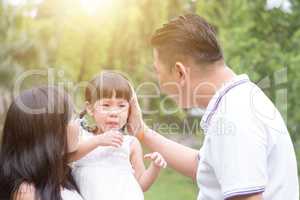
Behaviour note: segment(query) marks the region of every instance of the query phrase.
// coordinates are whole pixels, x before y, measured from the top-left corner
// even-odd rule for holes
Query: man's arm
[[[196,175],[198,163],[198,151],[175,142],[166,138],[152,130],[148,128],[145,124],[143,120],[142,114],[137,98],[136,93],[132,87],[132,98],[130,101],[130,109],[127,128],[133,135],[138,136],[142,132],[145,134],[141,142],[151,150],[151,151],[158,152],[164,157],[170,167],[174,169],[180,173],[186,176],[190,177],[194,180],[196,179]]]
[[[170,140],[154,131],[148,128],[144,133],[144,137],[142,141],[144,145],[148,147],[151,151],[160,152],[165,159],[170,167],[182,174],[186,176],[190,177],[194,180],[196,180],[196,176],[198,163],[198,151]]]

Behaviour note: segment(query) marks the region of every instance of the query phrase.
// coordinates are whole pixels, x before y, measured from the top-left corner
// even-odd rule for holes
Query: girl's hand
[[[22,183],[19,188],[14,194],[12,199],[15,200],[34,200],[35,198],[35,189],[33,185],[31,184],[26,183]]]
[[[112,146],[117,148],[121,147],[121,146],[123,142],[123,136],[121,132],[113,130],[112,130],[110,131],[109,131],[97,136],[98,142],[99,140],[99,145],[104,146]]]
[[[157,167],[160,168],[165,168],[167,167],[167,163],[161,154],[157,152],[154,152],[152,153],[147,154],[143,157],[146,159],[151,159],[153,164]]]

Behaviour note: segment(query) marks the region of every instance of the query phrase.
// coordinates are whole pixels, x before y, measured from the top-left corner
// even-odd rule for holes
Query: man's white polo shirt
[[[197,175],[197,180],[200,191],[198,196],[198,200],[220,200],[243,195],[259,193],[263,193],[263,200],[299,200],[297,165],[295,154],[292,142],[284,121],[278,111],[273,104],[263,92],[253,83],[249,79],[247,75],[240,75],[224,85],[213,97],[210,101],[206,111],[200,122],[205,134],[205,138],[199,153],[199,163]]]

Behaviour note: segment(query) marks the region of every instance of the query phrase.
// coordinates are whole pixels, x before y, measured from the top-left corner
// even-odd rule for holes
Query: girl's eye
[[[126,107],[126,105],[124,104],[120,104],[119,107]]]
[[[107,107],[109,107],[109,104],[102,104],[102,106]]]

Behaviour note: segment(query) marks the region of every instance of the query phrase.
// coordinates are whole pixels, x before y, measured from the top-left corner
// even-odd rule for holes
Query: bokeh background
[[[30,70],[38,70],[47,73],[52,73],[55,84],[64,84],[68,90],[72,90],[72,86],[90,79],[102,70],[108,69],[121,71],[128,75],[136,86],[147,81],[158,85],[152,67],[152,50],[149,44],[149,40],[154,30],[170,19],[185,13],[196,13],[208,19],[215,27],[224,51],[227,64],[238,73],[247,73],[253,81],[260,85],[277,106],[285,119],[295,146],[296,152],[300,163],[300,137],[299,133],[300,111],[300,0],[180,0],[4,0],[0,0],[0,131],[3,124],[6,111],[11,101],[18,77]],[[166,113],[161,107],[161,101],[165,95],[141,101],[143,109],[159,109],[156,114],[145,114],[147,123],[172,139],[195,148],[199,148],[202,140],[201,130],[192,126],[198,123],[201,118],[201,111],[195,110],[188,112],[177,109],[172,101],[165,101],[164,106],[176,111]],[[173,200],[196,199],[197,191],[196,184],[171,170],[167,168],[146,195],[146,200]],[[47,76],[31,76],[22,82],[21,90],[35,85],[46,84],[49,80]],[[82,105],[82,90],[79,89],[72,93],[80,111]],[[160,127],[160,123],[167,125],[175,123],[179,126],[171,131],[165,127]],[[146,94],[154,93],[152,87],[144,87],[139,91]]]

